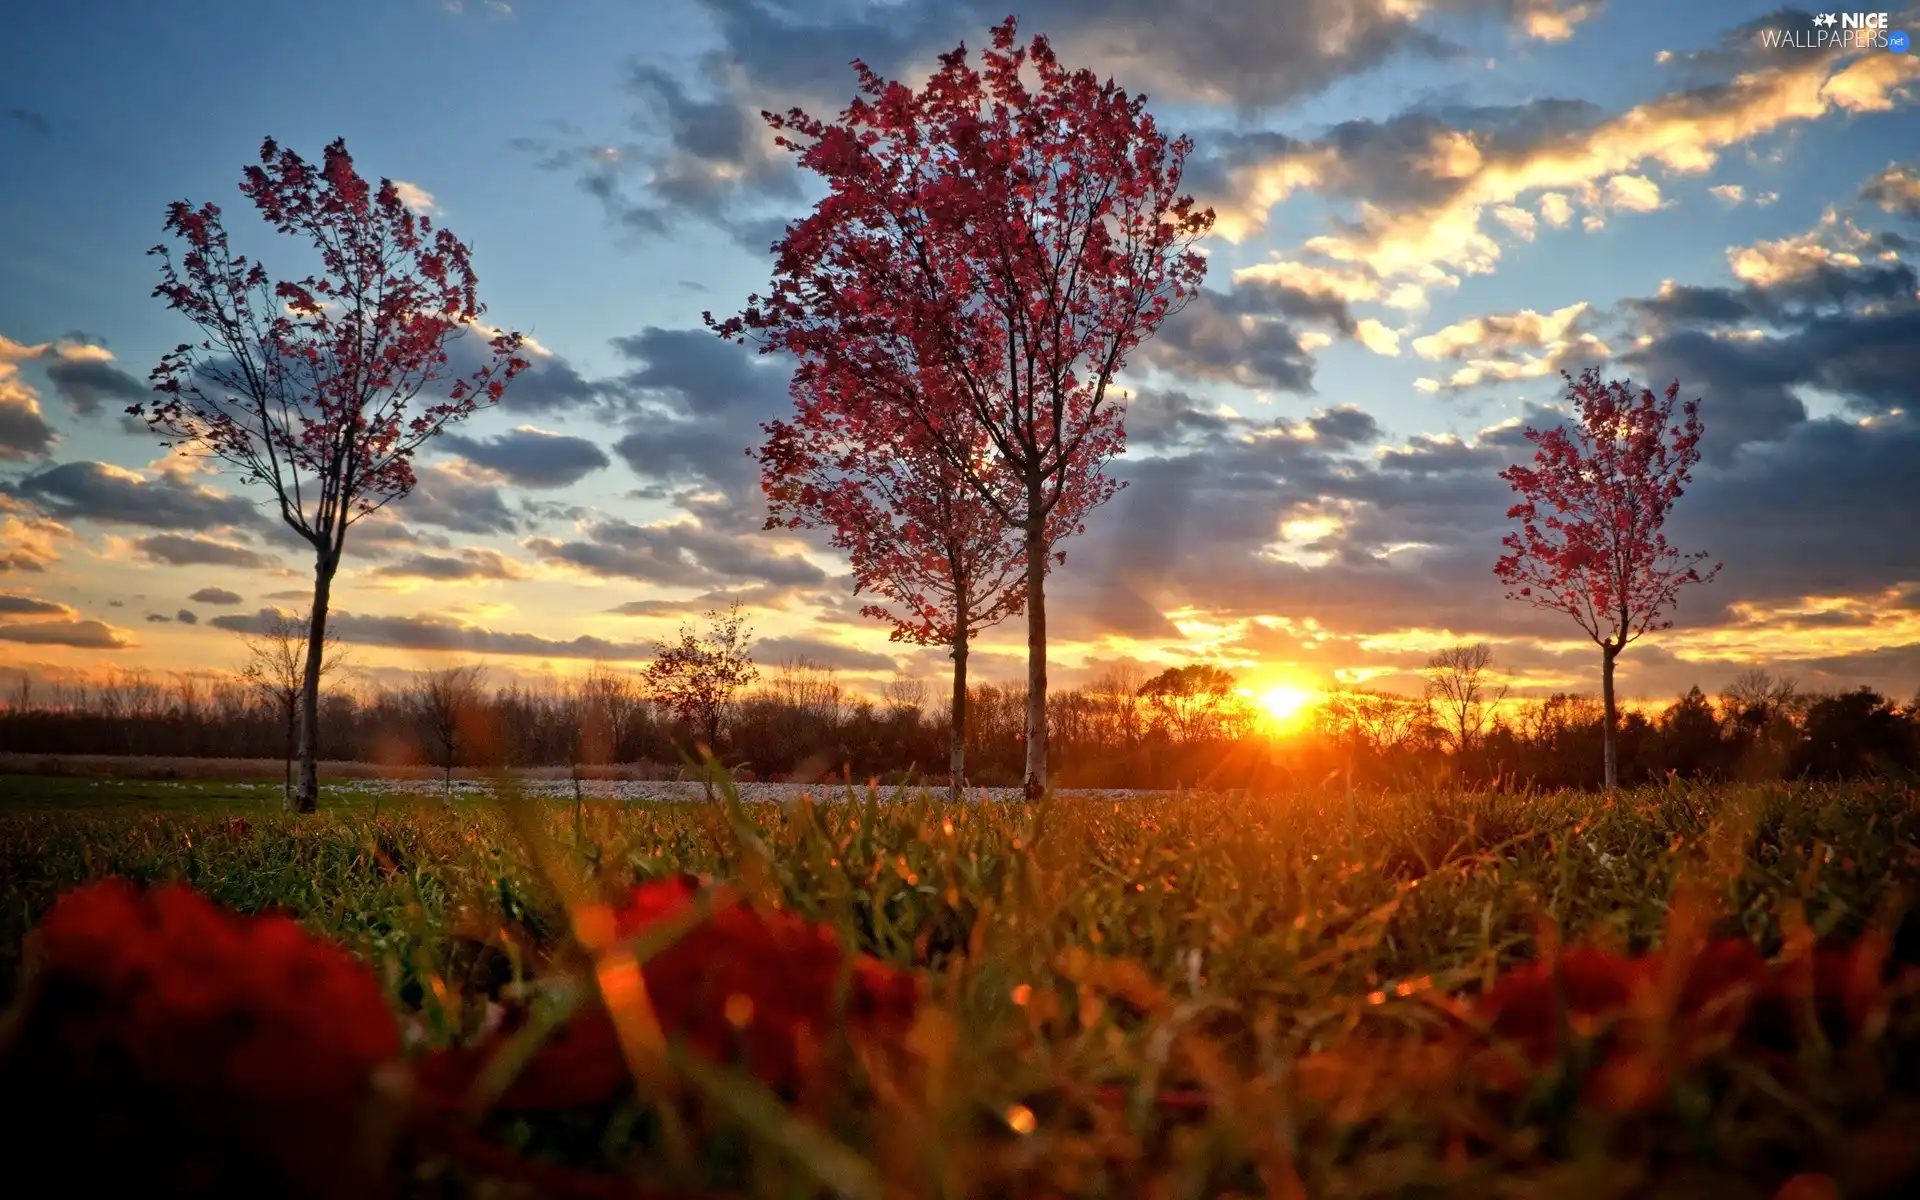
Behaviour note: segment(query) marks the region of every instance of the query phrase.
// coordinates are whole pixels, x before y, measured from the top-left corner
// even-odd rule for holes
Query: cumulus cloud
[[[55,432],[42,413],[36,392],[19,378],[17,362],[37,356],[41,347],[25,347],[0,335],[0,461],[16,461],[40,457],[48,452],[56,440]]]
[[[248,568],[269,568],[278,565],[271,557],[237,543],[195,535],[181,534],[158,534],[137,539],[132,545],[142,556],[153,562],[175,566],[209,565]]]
[[[597,443],[584,438],[553,433],[530,425],[518,426],[508,433],[484,440],[453,434],[442,435],[436,446],[457,454],[508,483],[527,488],[558,488],[572,485],[596,471],[611,465],[611,460]]]
[[[826,573],[799,554],[770,551],[754,541],[710,530],[694,522],[686,521],[641,526],[615,518],[587,525],[583,538],[565,541],[542,537],[528,539],[524,545],[543,560],[567,566],[599,578],[624,578],[670,587],[711,587],[729,582],[752,581],[781,585],[810,585],[825,582]]]
[[[0,624],[0,640],[29,645],[58,646],[95,650],[119,650],[129,648],[132,644],[123,637],[120,632],[97,620],[59,620],[38,622]]]
[[[725,521],[738,532],[747,534],[762,524],[757,514],[758,472],[746,451],[760,440],[760,424],[774,419],[789,409],[787,365],[721,340],[705,330],[649,328],[614,341],[615,348],[632,366],[608,386],[631,415],[627,433],[613,445],[614,452],[635,472],[664,495],[716,492],[727,502],[719,512],[710,507],[700,514],[706,523]]]
[[[415,213],[423,215],[434,215],[440,212],[432,193],[417,184],[402,180],[394,180],[394,184],[398,198],[403,205]]]
[[[63,524],[39,513],[31,506],[9,495],[4,489],[0,489],[0,573],[44,573],[48,567],[59,560],[59,545],[75,540],[75,534]]]
[[[197,590],[189,596],[189,599],[202,604],[221,606],[237,605],[243,602],[243,598],[237,593],[215,586],[208,586]]]
[[[6,376],[7,365],[0,362],[0,460],[25,460],[45,456],[56,440],[55,431],[45,419],[36,398],[29,389]]]
[[[79,519],[171,530],[228,528],[256,525],[260,519],[257,508],[246,499],[160,472],[151,480],[141,473],[105,463],[90,461],[66,462],[30,476],[11,487],[13,494],[36,502],[64,521]]]
[[[0,615],[11,616],[63,616],[71,613],[72,609],[62,603],[44,600],[31,596],[9,593],[0,593]]]
[[[1672,91],[1610,117],[1563,101],[1535,102],[1510,110],[1460,110],[1445,115],[1419,111],[1384,121],[1347,122],[1319,138],[1245,140],[1214,167],[1220,234],[1238,242],[1264,230],[1269,209],[1297,191],[1356,201],[1358,215],[1303,243],[1307,261],[1371,276],[1383,292],[1398,284],[1455,286],[1463,276],[1490,273],[1503,252],[1482,219],[1501,210],[1537,194],[1541,219],[1560,227],[1573,217],[1571,196],[1583,197],[1601,210],[1649,208],[1661,203],[1658,182],[1644,172],[1654,167],[1673,175],[1696,175],[1710,169],[1725,151],[1832,114],[1884,111],[1899,103],[1920,70],[1913,56],[1803,54],[1776,56],[1708,86]]]
[[[759,113],[798,105],[823,113],[839,112],[856,88],[847,60],[857,56],[882,74],[920,83],[938,55],[964,41],[973,50],[1007,13],[984,0],[929,6],[818,5],[801,8],[758,0],[708,0],[703,6],[717,27],[722,48],[675,72],[640,62],[628,67],[627,84],[635,109],[623,135],[593,140],[547,136],[514,139],[542,168],[574,174],[582,189],[602,202],[616,226],[638,236],[659,236],[686,221],[716,223],[752,252],[764,253],[800,192],[785,152],[775,147]],[[1458,48],[1423,21],[1430,10],[1497,14],[1525,37],[1562,41],[1600,5],[1543,0],[1445,0],[1437,5],[1391,0],[1037,0],[1020,13],[1024,33],[1046,32],[1069,66],[1086,66],[1164,101],[1224,105],[1249,115],[1273,109],[1403,55],[1440,59]]]
[[[1890,165],[1867,181],[1860,193],[1860,198],[1879,205],[1884,211],[1914,219],[1920,219],[1920,167],[1913,163],[1897,164]]]
[[[521,521],[508,506],[498,484],[463,470],[460,464],[443,462],[417,469],[418,483],[414,491],[390,505],[388,511],[411,522],[472,535],[516,532]]]
[[[1414,352],[1424,359],[1460,361],[1464,364],[1443,380],[1422,377],[1415,385],[1422,391],[1459,390],[1484,384],[1555,376],[1577,364],[1596,365],[1610,357],[1612,350],[1592,329],[1598,317],[1590,303],[1579,302],[1545,314],[1530,309],[1512,313],[1474,317],[1412,340]]]

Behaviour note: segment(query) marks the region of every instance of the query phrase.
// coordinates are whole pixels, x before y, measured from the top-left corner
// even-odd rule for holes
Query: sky
[[[1657,701],[1761,665],[1822,689],[1867,684],[1904,698],[1920,680],[1920,56],[1880,44],[1813,45],[1817,13],[1702,0],[1030,0],[1017,9],[1022,34],[1046,33],[1064,59],[1145,93],[1162,127],[1194,137],[1188,187],[1216,212],[1205,289],[1127,364],[1129,448],[1112,468],[1127,486],[1090,519],[1049,582],[1052,681],[1070,687],[1115,666],[1224,665],[1251,688],[1411,687],[1430,652],[1485,640],[1517,696],[1598,689],[1599,651],[1566,617],[1507,600],[1492,573],[1512,496],[1497,472],[1531,454],[1523,431],[1558,421],[1563,371],[1592,368],[1702,400],[1705,457],[1667,532],[1726,567],[1619,660],[1622,696]],[[334,627],[368,677],[481,661],[501,680],[637,666],[684,621],[736,598],[750,610],[761,663],[810,657],[868,692],[897,675],[944,679],[945,652],[888,641],[822,537],[770,532],[749,446],[789,406],[783,367],[707,333],[701,313],[732,314],[770,281],[770,244],[819,194],[772,142],[762,110],[838,111],[854,94],[853,59],[915,85],[956,44],[977,48],[1013,0],[386,0],[94,3],[14,6],[0,40],[0,677],[232,671],[262,610],[305,608],[312,560],[252,485],[173,452],[124,415],[160,356],[193,331],[152,294],[167,203],[216,201],[240,249],[302,275],[298,247],[261,226],[236,184],[268,135],[315,162],[332,138],[471,246],[491,324],[528,333],[532,364],[498,405],[439,438],[419,459],[419,489],[353,531],[333,594]],[[1017,619],[982,636],[974,678],[1021,679],[1025,634]],[[1920,30],[1911,8],[1885,24]]]

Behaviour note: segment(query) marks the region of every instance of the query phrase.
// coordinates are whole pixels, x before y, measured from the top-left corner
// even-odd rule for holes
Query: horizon
[[[1496,472],[1531,456],[1520,430],[1557,421],[1561,372],[1589,367],[1702,401],[1705,458],[1669,526],[1681,550],[1705,549],[1727,570],[1619,659],[1623,708],[1661,703],[1762,666],[1819,691],[1865,685],[1903,699],[1920,681],[1920,417],[1912,401],[1920,352],[1920,161],[1892,154],[1920,77],[1914,54],[1761,45],[1808,14],[1721,3],[1674,14],[1645,3],[1480,5],[1422,18],[1395,4],[1353,11],[1311,0],[1153,37],[1072,0],[1026,4],[1019,28],[1150,99],[1162,128],[1196,137],[1186,188],[1219,212],[1205,291],[1130,361],[1126,490],[1090,518],[1049,581],[1053,685],[1072,689],[1117,666],[1222,665],[1252,694],[1358,687],[1408,693],[1430,652],[1484,640],[1515,700],[1599,690],[1599,650],[1563,617],[1504,600],[1492,570],[1511,494]],[[852,57],[917,86],[936,52],[983,43],[992,5],[879,11],[849,3],[777,29],[757,0],[683,0],[638,16],[617,6],[361,0],[321,31],[277,5],[201,25],[211,7],[126,12],[105,38],[57,7],[17,16],[0,110],[0,209],[21,251],[0,258],[0,602],[0,677],[48,680],[229,670],[244,656],[235,631],[264,608],[304,609],[312,573],[257,489],[174,455],[119,415],[188,324],[149,295],[167,202],[218,202],[239,245],[281,275],[301,274],[289,239],[270,238],[234,187],[266,135],[313,161],[339,135],[368,179],[385,177],[472,247],[489,323],[530,333],[534,362],[498,408],[450,430],[421,455],[419,491],[352,533],[334,599],[336,631],[367,671],[387,676],[469,660],[516,681],[637,665],[684,621],[738,598],[749,611],[761,663],[809,657],[869,693],[894,675],[941,679],[945,651],[888,641],[886,625],[860,617],[844,562],[821,536],[762,531],[765,504],[745,452],[787,405],[784,370],[701,329],[700,311],[731,314],[768,281],[766,245],[812,198],[755,114],[762,108],[835,112],[853,93]],[[975,680],[1024,686],[1023,628],[1013,619],[976,641]],[[417,108],[419,47],[443,50],[490,86]],[[247,68],[173,73],[186,53]]]

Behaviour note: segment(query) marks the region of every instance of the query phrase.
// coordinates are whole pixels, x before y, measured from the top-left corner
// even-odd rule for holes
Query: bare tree
[[[623,748],[631,745],[636,731],[645,715],[645,702],[633,677],[629,673],[615,671],[597,663],[571,688],[576,725],[573,749],[575,764],[599,765],[616,761]]]
[[[898,672],[885,686],[883,696],[887,708],[890,713],[913,712],[924,712],[930,690],[925,680],[908,676]]]
[[[1493,712],[1509,690],[1504,684],[1492,692],[1484,678],[1493,661],[1492,649],[1484,642],[1447,647],[1430,657],[1424,669],[1426,698],[1437,712],[1436,724],[1457,754],[1467,753],[1484,732]]]
[[[775,665],[773,678],[766,689],[776,702],[831,728],[839,727],[844,705],[844,690],[837,677],[837,670],[806,656],[784,658]]]
[[[283,807],[292,812],[296,806],[293,783],[301,702],[305,687],[307,657],[312,643],[307,615],[275,609],[261,616],[253,632],[240,634],[247,656],[239,677],[272,707],[284,729],[283,756],[285,767]],[[326,630],[321,640],[321,661],[314,677],[322,683],[344,664],[336,634]]]
[[[438,764],[444,768],[445,799],[451,803],[451,778],[463,737],[471,727],[480,705],[485,668],[475,663],[423,672],[415,680],[413,699]]]
[[[1431,725],[1431,710],[1419,701],[1402,695],[1357,688],[1347,688],[1330,692],[1315,706],[1314,721],[1321,734],[1336,743],[1372,756],[1384,757],[1390,752],[1425,740]]]

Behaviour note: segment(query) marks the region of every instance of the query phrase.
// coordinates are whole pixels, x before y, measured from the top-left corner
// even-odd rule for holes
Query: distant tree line
[[[691,722],[652,696],[640,675],[599,666],[573,679],[491,686],[478,665],[424,671],[397,685],[334,686],[323,692],[318,718],[323,759],[441,768],[616,767],[670,778],[711,735],[721,761],[744,776],[761,779],[946,782],[951,710],[924,680],[895,679],[878,699],[851,693],[831,668],[800,658],[779,663],[720,703],[717,723]],[[1428,668],[1428,696],[1350,689],[1324,696],[1304,729],[1276,737],[1228,673],[1208,666],[1173,668],[1154,676],[1126,667],[1048,697],[1049,732],[1057,752],[1057,787],[1235,788],[1492,786],[1591,787],[1602,784],[1603,707],[1594,697],[1568,694],[1515,701],[1477,680],[1474,655],[1441,655]],[[1628,709],[1618,725],[1618,774],[1624,786],[1668,778],[1737,781],[1803,777],[1834,779],[1920,771],[1920,695],[1903,705],[1867,688],[1823,694],[1801,692],[1791,680],[1752,670],[1711,699],[1697,687],[1654,716]],[[256,680],[131,673],[83,685],[18,682],[0,698],[0,752],[30,755],[87,754],[284,760],[288,743],[284,691]],[[965,734],[969,786],[1013,786],[1024,779],[1026,694],[1019,687],[977,684],[968,689]]]

